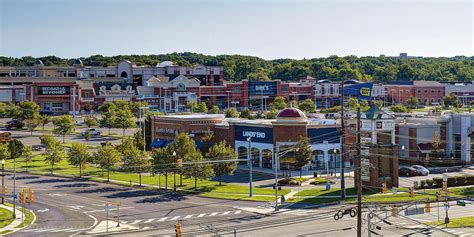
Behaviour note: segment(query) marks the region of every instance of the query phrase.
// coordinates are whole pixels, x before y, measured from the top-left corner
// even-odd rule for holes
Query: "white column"
[[[263,153],[263,150],[260,150],[259,153],[259,167],[262,168],[263,166],[263,155],[262,157]]]

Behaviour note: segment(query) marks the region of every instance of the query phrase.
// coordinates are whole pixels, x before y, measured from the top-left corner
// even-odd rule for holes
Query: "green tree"
[[[28,119],[32,119],[38,117],[40,108],[38,104],[34,102],[28,101],[22,101],[17,104],[19,109],[19,115],[16,119],[24,120]]]
[[[247,79],[251,81],[269,81],[270,79],[267,72],[262,68],[258,68],[255,72],[251,72],[247,75]]]
[[[186,165],[183,174],[186,176],[194,178],[194,191],[197,191],[197,184],[198,180],[203,180],[208,179],[212,177],[214,173],[213,172],[212,166],[207,163],[204,163],[202,154],[198,151],[197,151],[192,154],[189,157],[191,164]]]
[[[237,167],[237,154],[232,147],[227,145],[225,141],[222,141],[212,146],[206,154],[206,158],[209,160],[214,161],[212,164],[212,168],[216,176],[219,177],[219,185],[221,185],[222,179],[222,175],[232,175]]]
[[[71,144],[71,148],[69,150],[67,154],[69,164],[74,166],[79,167],[79,177],[81,178],[83,174],[83,171],[86,169],[87,163],[91,161],[91,156],[86,145],[82,143],[75,142]]]
[[[412,97],[408,99],[407,102],[408,106],[411,108],[417,108],[418,104],[419,106],[419,102],[418,98],[414,97]]]
[[[52,135],[48,134],[44,134],[40,139],[41,144],[43,144],[44,145],[46,149],[55,145],[56,142],[57,144],[57,141]]]
[[[302,175],[302,168],[306,165],[307,165],[310,160],[311,162],[312,156],[312,152],[311,148],[309,144],[309,139],[306,137],[300,136],[299,140],[295,146],[293,165],[299,169],[300,171],[300,179]]]
[[[143,131],[144,130],[140,129],[136,131],[133,136],[133,140],[134,144],[137,149],[142,150],[145,145],[143,137]]]
[[[121,160],[121,156],[120,152],[117,151],[114,146],[110,145],[106,145],[98,148],[96,152],[93,155],[93,159],[96,164],[102,169],[106,169],[107,171],[107,182],[111,181],[110,180],[110,170],[118,167],[119,164]]]
[[[65,158],[66,154],[64,153],[59,141],[54,140],[56,141],[52,143],[47,147],[46,148],[44,155],[45,161],[49,163],[51,166],[51,175],[54,175],[54,166],[55,164],[60,162]]]
[[[208,113],[211,114],[219,114],[220,112],[220,110],[218,106],[217,105],[213,105],[211,109]]]
[[[14,139],[10,141],[8,145],[8,153],[10,157],[10,159],[14,159],[18,158],[22,156],[24,150],[24,146],[22,142],[21,141],[17,139]]]
[[[270,104],[270,108],[276,110],[281,110],[287,107],[287,106],[286,102],[285,97],[281,96],[277,96]]]
[[[53,122],[55,125],[54,133],[62,136],[63,138],[63,143],[65,143],[65,136],[69,134],[72,134],[75,130],[75,123],[71,115],[64,115],[56,118]]]
[[[103,115],[107,113],[108,112],[112,111],[116,112],[117,111],[117,107],[116,104],[115,104],[111,102],[106,102],[104,103],[100,106],[99,106],[98,110],[101,115]]]
[[[393,112],[400,113],[409,113],[410,111],[411,110],[407,107],[399,104],[395,105],[393,105],[389,107],[389,110]]]
[[[5,116],[9,118],[16,119],[20,118],[21,116],[21,112],[19,108],[19,107],[12,103],[8,103],[6,106],[5,111]]]
[[[24,123],[26,127],[30,130],[30,134],[31,136],[33,135],[33,131],[40,123],[38,119],[36,118],[32,118],[24,120]]]
[[[130,172],[138,173],[139,175],[139,185],[142,186],[142,174],[151,171],[152,165],[151,167],[151,162],[150,157],[147,153],[142,151],[135,148],[134,155],[133,159],[130,159],[127,168]]]
[[[112,130],[110,129],[115,127],[117,118],[115,110],[111,110],[103,113],[100,120],[99,121],[100,127],[103,127],[108,128],[108,135],[110,136],[111,131]]]
[[[183,170],[181,165],[178,165],[178,163],[182,163],[190,161],[192,161],[195,152],[199,152],[196,148],[195,141],[190,138],[188,134],[182,132],[177,135],[174,139],[172,144],[170,145],[172,150],[175,152],[174,161],[175,164],[179,174],[180,174],[180,186],[182,186],[182,180]],[[176,191],[176,180],[174,180],[174,191]],[[174,172],[174,176],[176,179],[176,172]]]
[[[366,100],[362,100],[359,105],[360,108],[362,112],[363,112],[367,111],[370,107],[368,101]]]
[[[350,97],[347,103],[348,107],[352,110],[356,110],[360,107],[359,102],[357,98],[352,97],[351,99]]]
[[[9,149],[8,150],[8,145],[3,143],[0,143],[0,160],[5,160],[10,158]]]
[[[188,109],[189,110],[192,112],[198,112],[199,108],[197,107],[199,106],[197,102],[193,100],[191,101],[189,101],[186,106]]]
[[[45,114],[43,115],[38,116],[38,121],[41,126],[42,126],[42,130],[44,131],[45,127],[45,125],[51,122],[52,120],[50,116]]]
[[[271,109],[271,110],[265,113],[265,118],[268,119],[275,119],[278,114],[278,111],[274,109]]]
[[[316,106],[314,102],[311,99],[307,99],[305,100],[299,104],[299,109],[300,109],[305,112],[310,113],[315,113],[316,111]]]
[[[28,163],[32,161],[33,156],[33,152],[32,147],[31,145],[25,145],[23,149],[23,153],[22,154],[23,158],[23,162],[25,162],[25,169],[27,173],[28,171],[28,167],[29,167]]]
[[[207,106],[205,102],[201,102],[201,104],[199,104],[198,109],[199,112],[206,113],[208,112]]]
[[[85,125],[89,128],[93,127],[98,126],[98,122],[96,118],[91,116],[86,116],[84,119],[84,121]]]
[[[239,117],[239,113],[233,108],[229,108],[225,110],[225,117],[228,118],[234,118]]]
[[[240,118],[254,119],[254,116],[252,115],[250,110],[246,109],[245,109],[243,110],[242,110],[240,114]]]
[[[91,138],[91,134],[89,129],[86,129],[84,132],[84,138],[87,142],[87,144],[88,144]]]
[[[149,108],[148,110],[149,105],[147,102],[141,101],[136,101],[138,102],[133,102],[129,104],[130,109],[132,113],[137,119],[140,118],[140,115],[143,119],[149,112]]]
[[[115,127],[123,129],[123,138],[125,135],[125,130],[129,128],[133,128],[136,127],[135,119],[132,113],[127,109],[122,109],[117,111],[115,122]]]
[[[294,108],[299,108],[299,106],[298,101],[294,100],[293,100],[289,102],[289,107]]]
[[[153,172],[159,174],[164,174],[165,178],[165,190],[169,189],[168,188],[168,174],[176,168],[173,156],[173,152],[170,146],[168,146],[164,148],[159,148],[155,150],[152,156],[152,164]]]

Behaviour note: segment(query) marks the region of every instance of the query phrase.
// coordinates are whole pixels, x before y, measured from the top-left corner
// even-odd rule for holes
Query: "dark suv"
[[[12,121],[8,121],[7,124],[6,129],[10,130],[13,129],[19,129],[24,127],[24,123],[22,121],[18,120],[10,120]]]

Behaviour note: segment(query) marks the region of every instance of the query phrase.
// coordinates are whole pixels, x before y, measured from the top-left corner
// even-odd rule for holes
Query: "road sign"
[[[424,209],[422,208],[409,208],[405,210],[405,216],[414,215],[420,214],[424,214]]]
[[[443,176],[443,182],[447,182],[448,178],[447,173],[444,173]]]
[[[105,210],[106,212],[110,210],[110,204],[107,203],[105,206]]]

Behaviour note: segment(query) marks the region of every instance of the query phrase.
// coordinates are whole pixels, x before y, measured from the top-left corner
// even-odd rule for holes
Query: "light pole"
[[[2,166],[2,175],[1,173],[2,179],[2,190],[3,192],[4,184],[4,175],[5,177],[4,170],[5,161],[3,158],[1,162]],[[4,204],[4,200],[5,198],[2,194],[2,204]]]
[[[173,189],[175,193],[176,191],[176,168],[174,171],[174,185]],[[177,152],[173,151],[173,158],[176,164],[176,153]]]
[[[251,156],[251,137],[249,137],[247,138],[248,144],[248,148],[249,172],[249,197],[253,197],[252,180],[252,172],[253,160]]]
[[[143,151],[146,152],[146,147],[145,130],[146,125],[145,122],[145,115],[143,119],[142,118],[142,114],[141,111],[143,108],[143,114],[145,114],[145,109],[149,109],[149,107],[139,107],[139,113],[140,125],[143,132],[143,140],[144,144],[143,147]],[[142,127],[141,121],[142,120],[143,120],[143,125]]]
[[[13,219],[16,219],[16,156],[14,156],[14,162],[13,179]]]

